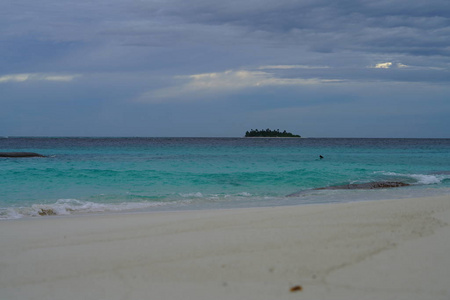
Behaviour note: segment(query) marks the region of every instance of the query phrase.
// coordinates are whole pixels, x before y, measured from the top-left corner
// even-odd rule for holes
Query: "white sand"
[[[450,299],[450,196],[432,198],[395,200],[309,206],[119,215],[71,217],[50,217],[4,221],[0,222],[0,299],[10,300],[43,299],[159,299],[259,299],[409,299]],[[291,292],[290,287],[301,284],[303,291]]]

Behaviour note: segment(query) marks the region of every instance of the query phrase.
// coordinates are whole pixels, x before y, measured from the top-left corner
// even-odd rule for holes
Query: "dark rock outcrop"
[[[342,185],[319,188],[314,189],[319,190],[328,189],[332,190],[343,189],[371,189],[388,188],[401,187],[405,186],[409,186],[409,184],[401,182],[393,182],[395,181],[389,182],[373,182],[358,184],[354,184]]]
[[[57,215],[54,210],[50,208],[48,209],[41,208],[41,210],[37,213],[41,216],[46,216]]]
[[[37,153],[31,152],[0,152],[0,157],[16,158],[31,157],[44,157],[46,156]]]
[[[298,196],[312,190],[339,190],[343,189],[347,190],[358,189],[378,189],[391,188],[409,186],[410,184],[402,182],[392,181],[387,181],[385,182],[373,182],[357,184],[352,184],[333,186],[317,188],[309,190],[306,190],[287,195],[287,197],[293,197]]]

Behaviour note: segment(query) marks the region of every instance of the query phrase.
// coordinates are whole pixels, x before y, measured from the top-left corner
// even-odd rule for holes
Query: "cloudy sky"
[[[450,137],[450,1],[446,0],[238,0],[40,0],[2,0],[0,4],[0,136],[242,136],[246,130],[266,128],[286,130],[308,137]]]

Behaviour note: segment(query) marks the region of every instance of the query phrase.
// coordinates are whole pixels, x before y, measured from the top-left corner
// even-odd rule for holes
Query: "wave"
[[[98,203],[87,201],[83,201],[75,199],[60,199],[52,204],[34,204],[28,207],[20,207],[0,208],[0,219],[17,219],[25,217],[50,216],[52,215],[59,216],[77,214],[95,213],[135,211],[164,206],[175,203],[171,202],[126,202],[114,204]]]
[[[450,179],[450,172],[437,172],[429,174],[409,174],[390,172],[379,172],[383,175],[392,176],[397,178],[400,177],[409,179],[410,183],[416,185],[430,185],[439,184],[446,180]]]
[[[101,203],[89,201],[84,201],[76,199],[60,199],[51,204],[36,204],[26,207],[14,207],[0,208],[0,219],[18,219],[26,217],[53,216],[60,216],[80,214],[99,213],[112,213],[145,211],[159,208],[172,209],[180,209],[191,204],[195,205],[199,203],[205,203],[220,202],[226,200],[237,200],[247,198],[252,198],[252,194],[245,192],[234,194],[204,194],[199,191],[194,193],[180,193],[176,196],[170,197],[164,201],[151,201],[151,200],[135,202],[109,203]],[[148,199],[148,197],[134,195],[134,199]]]
[[[199,192],[194,192],[196,193],[179,193],[179,196],[185,198],[221,198],[240,197],[250,197],[253,195],[250,193],[246,192],[242,192],[235,194],[222,194],[224,195],[218,194],[214,194],[206,195],[206,197],[203,193]]]

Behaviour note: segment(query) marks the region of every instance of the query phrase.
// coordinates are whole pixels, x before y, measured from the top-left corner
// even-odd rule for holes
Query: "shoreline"
[[[0,292],[7,299],[256,299],[292,299],[297,296],[307,299],[448,299],[450,295],[448,284],[450,273],[450,195],[432,197],[308,205],[187,211],[147,212],[52,217],[25,218],[0,222],[0,234],[3,243],[0,252]],[[291,287],[302,286],[301,291],[290,292]]]
[[[348,185],[327,187],[307,190],[303,190],[281,197],[275,204],[274,200],[270,202],[261,204],[257,204],[249,202],[239,206],[233,204],[225,206],[205,205],[201,207],[197,205],[184,204],[180,201],[164,202],[157,203],[153,202],[132,202],[110,203],[99,203],[79,200],[70,198],[57,200],[56,202],[42,204],[38,203],[25,207],[4,207],[2,213],[0,223],[5,222],[24,219],[63,218],[80,217],[89,217],[128,214],[140,214],[182,212],[233,210],[266,208],[277,207],[290,207],[318,205],[337,204],[393,200],[393,201],[402,199],[438,197],[448,195],[450,191],[448,188],[435,189],[424,192],[420,191],[405,193],[401,194],[403,187],[371,189],[369,188],[351,188],[354,186],[358,187],[359,184],[350,184]],[[358,194],[323,195],[318,198],[311,199],[303,197],[309,193],[323,190],[342,191],[346,192],[348,190]],[[368,185],[382,183],[386,182],[374,182],[360,185]],[[377,191],[384,194],[375,194]],[[391,194],[385,194],[388,190]],[[387,182],[388,184],[397,182]]]

